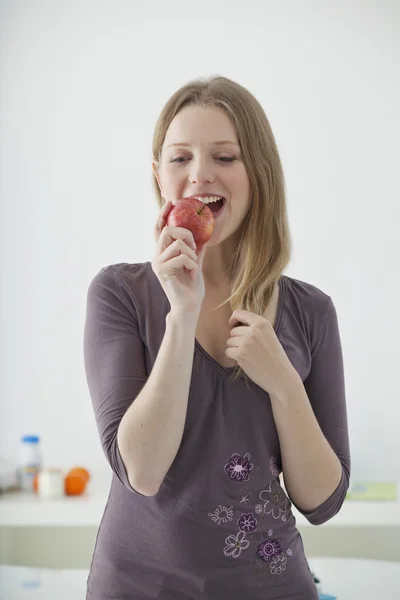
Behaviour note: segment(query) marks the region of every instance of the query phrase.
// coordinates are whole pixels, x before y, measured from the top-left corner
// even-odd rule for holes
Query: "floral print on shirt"
[[[251,531],[255,531],[257,528],[257,522],[253,514],[251,513],[246,514],[244,513],[237,522],[241,531],[249,532]]]
[[[273,557],[278,556],[283,552],[279,544],[279,542],[273,539],[268,539],[263,542],[258,546],[258,550],[257,555],[265,561],[270,562]]]
[[[248,453],[243,456],[237,453],[232,455],[230,460],[225,466],[225,472],[229,475],[230,479],[238,481],[245,481],[249,480],[250,476],[250,472],[254,466],[250,461],[250,454]]]
[[[275,478],[258,493],[250,483],[250,478],[260,470],[251,461],[250,453],[243,454],[233,453],[223,470],[233,483],[243,483],[238,492],[238,506],[249,504],[247,512],[243,511],[237,521],[239,531],[236,535],[232,534],[226,537],[223,552],[227,558],[238,559],[243,555],[248,556],[257,574],[281,575],[287,569],[288,557],[293,556],[290,548],[284,551],[279,540],[273,536],[273,529],[269,529],[267,534],[262,531],[262,521],[265,515],[271,515],[273,519],[287,521],[286,513],[290,510],[291,503],[280,485],[279,479],[280,469],[277,457],[272,456],[269,463],[270,471]],[[222,527],[234,520],[234,507],[221,504],[212,512],[207,514],[218,526]]]
[[[233,520],[233,507],[231,506],[228,507],[221,505],[215,509],[214,513],[209,513],[209,515],[215,523],[216,521],[219,526],[222,523],[227,523]]]
[[[287,497],[282,488],[277,480],[273,480],[269,485],[267,489],[263,490],[258,497],[265,502],[264,507],[264,512],[268,514],[272,513],[273,518],[278,519],[288,510],[288,506],[289,502]],[[286,517],[282,520],[286,521]]]
[[[245,533],[241,531],[236,535],[231,535],[226,538],[225,542],[227,545],[224,549],[225,556],[232,556],[233,558],[237,558],[241,555],[242,551],[248,548],[250,544],[249,540],[245,539]]]

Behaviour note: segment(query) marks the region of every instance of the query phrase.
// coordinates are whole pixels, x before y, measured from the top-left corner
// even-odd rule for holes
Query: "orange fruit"
[[[82,494],[86,486],[86,482],[84,478],[79,474],[72,474],[68,473],[65,477],[64,482],[65,494],[70,496]]]
[[[82,467],[76,467],[71,469],[70,469],[67,474],[68,475],[78,475],[82,477],[85,481],[86,484],[88,482],[90,478],[90,474],[88,470]]]

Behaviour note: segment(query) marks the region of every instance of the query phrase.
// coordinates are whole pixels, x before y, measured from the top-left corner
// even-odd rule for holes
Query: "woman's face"
[[[225,202],[220,214],[215,217],[215,228],[208,245],[214,246],[228,238],[238,230],[250,206],[250,182],[242,158],[234,126],[222,110],[215,107],[204,108],[192,105],[184,108],[178,113],[169,126],[164,142],[158,172],[157,164],[153,162],[153,171],[157,179],[163,198],[174,203],[179,199],[204,193],[225,197]],[[222,141],[226,143],[220,144],[216,143]]]

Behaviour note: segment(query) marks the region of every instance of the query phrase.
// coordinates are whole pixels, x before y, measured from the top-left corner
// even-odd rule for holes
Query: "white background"
[[[219,2],[109,1],[3,0],[0,5],[1,29],[0,179],[1,209],[0,457],[17,462],[21,434],[40,434],[45,465],[68,468],[78,463],[99,474],[110,469],[101,449],[84,372],[82,344],[87,289],[92,278],[105,264],[150,261],[154,252],[153,227],[158,211],[151,182],[151,144],[155,123],[165,102],[180,86],[197,77],[221,74],[247,87],[263,105],[275,134],[285,171],[290,224],[294,243],[293,259],[285,274],[314,284],[332,297],[338,313],[343,347],[354,480],[400,480],[399,305],[399,195],[398,174],[400,127],[400,5],[396,0],[274,1]]]

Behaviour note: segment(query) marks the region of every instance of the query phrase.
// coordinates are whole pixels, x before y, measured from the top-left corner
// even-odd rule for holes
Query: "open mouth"
[[[182,198],[183,200],[191,198],[194,198],[198,200],[202,201],[204,205],[208,207],[214,215],[215,216],[219,215],[221,213],[224,206],[226,202],[226,198],[225,197],[221,197],[219,198],[221,199],[208,202],[203,202],[202,199],[200,197],[196,198],[196,196],[189,196],[186,198]]]
[[[216,215],[220,212],[223,207],[225,203],[225,199],[223,198],[217,201],[208,203],[207,205],[213,213],[215,215]]]

